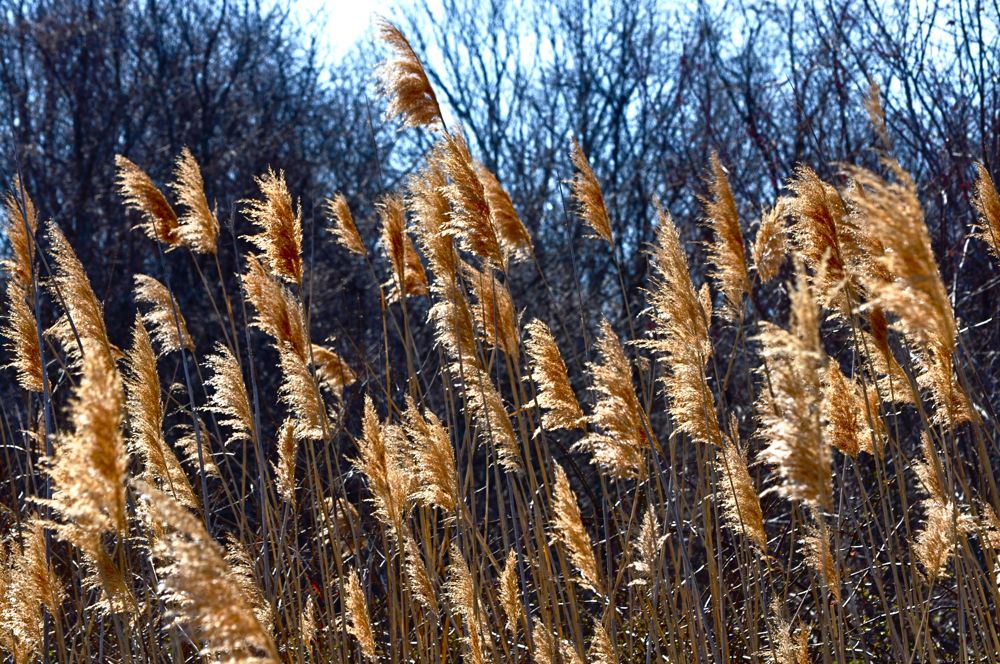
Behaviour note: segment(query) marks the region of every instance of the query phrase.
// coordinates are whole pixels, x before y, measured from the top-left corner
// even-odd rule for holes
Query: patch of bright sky
[[[326,56],[336,60],[347,54],[357,42],[369,36],[377,17],[398,18],[400,11],[412,3],[408,0],[294,0],[292,7],[297,19],[312,33],[318,37],[320,49]]]

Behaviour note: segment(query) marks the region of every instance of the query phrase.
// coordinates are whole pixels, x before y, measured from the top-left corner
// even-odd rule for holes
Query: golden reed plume
[[[402,118],[404,126],[436,128],[444,124],[440,106],[423,65],[409,42],[397,26],[384,19],[378,19],[378,36],[393,53],[393,57],[384,60],[377,71],[381,90],[389,99],[386,115],[389,119],[398,117]]]
[[[765,530],[762,509],[756,488],[750,475],[745,455],[735,442],[727,440],[717,454],[715,464],[719,474],[717,486],[717,495],[721,505],[724,522],[734,533],[742,533],[762,554],[767,552],[767,536]]]
[[[47,231],[50,248],[55,264],[55,273],[48,284],[54,300],[64,306],[64,314],[47,332],[56,337],[71,360],[76,364],[84,346],[89,345],[91,351],[103,353],[109,363],[122,354],[109,340],[101,304],[94,292],[81,262],[58,226],[53,222],[48,222]]]
[[[536,403],[542,410],[542,426],[550,430],[561,429],[583,429],[586,425],[586,419],[570,383],[568,371],[552,334],[547,325],[539,320],[533,320],[524,327],[527,337],[525,347],[530,360],[531,372],[530,377],[538,387]]]
[[[231,429],[230,441],[246,440],[250,438],[254,428],[253,415],[247,390],[239,364],[233,354],[225,345],[218,343],[214,354],[208,356],[205,362],[211,373],[205,384],[212,389],[208,404],[205,409],[222,416],[218,423]]]
[[[136,226],[149,238],[167,245],[167,251],[179,245],[181,240],[177,215],[162,192],[154,183],[147,173],[122,155],[116,155],[115,159],[118,190],[126,206],[140,214],[142,222]]]
[[[19,177],[14,179],[12,190],[4,200],[5,217],[3,227],[12,255],[0,261],[0,268],[8,274],[6,289],[8,308],[0,333],[8,340],[4,346],[10,353],[11,360],[7,366],[15,369],[18,382],[25,391],[40,393],[43,389],[43,368],[41,362],[41,349],[36,319],[31,304],[35,290],[33,274],[34,236],[37,230],[38,218],[34,204],[23,188]]]
[[[127,354],[128,375],[125,380],[127,398],[126,403],[129,425],[128,450],[143,460],[144,468],[141,477],[171,495],[183,505],[191,509],[197,508],[198,502],[189,480],[176,456],[164,438],[163,433],[164,412],[161,399],[160,384],[156,366],[156,357],[150,337],[140,318],[137,314],[133,329],[133,343]]]
[[[465,263],[463,271],[470,289],[475,298],[473,310],[479,329],[487,345],[503,351],[514,363],[518,363],[520,355],[518,317],[510,292],[491,269],[480,271]]]
[[[576,203],[578,216],[602,239],[614,246],[611,224],[600,185],[587,157],[579,143],[573,138],[571,153],[571,159],[577,171],[573,179],[569,181],[572,194]]]
[[[135,486],[150,526],[153,561],[161,582],[161,595],[175,621],[200,643],[202,656],[213,658],[231,658],[237,662],[259,657],[276,664],[279,660],[277,648],[270,633],[257,617],[252,600],[244,591],[245,584],[227,563],[224,549],[210,537],[201,521],[174,500],[146,483],[136,482]]]
[[[979,223],[975,228],[975,233],[988,247],[995,258],[1000,259],[1000,200],[992,178],[982,162],[976,164],[978,174],[973,202],[979,214]]]
[[[311,344],[311,360],[315,370],[316,378],[322,387],[326,388],[329,392],[339,399],[343,395],[343,390],[356,382],[357,376],[346,362],[333,350],[318,344]]]
[[[713,151],[710,158],[712,175],[709,181],[709,197],[703,201],[705,208],[705,222],[712,230],[715,239],[708,244],[708,260],[712,267],[711,274],[717,282],[726,302],[723,313],[728,318],[735,318],[742,305],[742,295],[750,291],[750,283],[747,268],[744,242],[736,206],[726,171],[719,160],[717,153]]]
[[[476,171],[483,188],[490,213],[491,222],[496,231],[505,254],[511,259],[518,260],[526,259],[531,255],[533,248],[530,234],[515,210],[510,196],[493,173],[484,164],[476,163]]]
[[[338,193],[333,198],[327,199],[326,204],[327,215],[333,224],[328,230],[338,243],[350,252],[363,256],[367,255],[367,249],[356,226],[346,197],[342,193]]]
[[[463,622],[465,634],[464,639],[468,654],[468,661],[472,664],[484,664],[487,645],[484,632],[483,621],[486,615],[476,590],[473,578],[466,561],[457,544],[453,543],[450,549],[450,560],[445,591],[453,614]]]
[[[957,343],[957,326],[950,298],[937,266],[916,187],[910,175],[892,162],[896,182],[887,181],[873,172],[858,168],[848,169],[857,186],[848,193],[849,201],[883,250],[871,259],[891,277],[886,280],[869,277],[868,289],[877,296],[876,302],[896,318],[895,326],[914,350],[919,370],[917,384],[929,392],[934,407],[933,418],[935,423],[954,427],[971,418],[971,406],[965,393],[954,377],[953,358]]]
[[[294,506],[295,502],[295,471],[297,452],[296,421],[292,419],[286,419],[279,428],[277,444],[278,460],[273,466],[279,496],[288,503]]]
[[[460,247],[476,255],[494,267],[502,271],[506,270],[508,253],[503,246],[496,216],[488,201],[488,195],[465,140],[460,135],[448,135],[438,144],[429,157],[432,162],[436,162],[442,173],[450,180],[443,190],[451,206],[444,229],[456,239]]]
[[[777,276],[788,252],[787,241],[787,230],[784,224],[784,219],[788,209],[788,198],[781,197],[768,211],[763,213],[758,231],[752,249],[752,254],[754,265],[761,283],[766,284]]]
[[[582,516],[576,496],[571,487],[565,472],[559,464],[555,462],[555,484],[553,492],[553,500],[551,525],[554,538],[563,546],[573,565],[579,573],[578,581],[582,586],[591,590],[599,595],[603,595],[602,584],[590,537],[583,523]]]
[[[152,328],[152,334],[163,354],[184,349],[194,351],[194,345],[178,303],[166,286],[148,275],[138,274],[135,278],[135,300],[152,306],[143,316],[143,320]]]
[[[376,646],[366,600],[355,569],[351,569],[344,584],[345,594],[343,601],[346,618],[346,630],[356,639],[364,657],[371,660],[377,659]]]
[[[813,509],[819,511],[832,509],[832,457],[829,444],[824,438],[821,418],[822,400],[821,373],[825,357],[820,344],[817,308],[804,272],[800,267],[797,282],[791,292],[792,308],[791,333],[769,323],[763,323],[758,339],[762,345],[761,353],[769,373],[774,395],[763,389],[757,408],[761,434],[768,446],[760,453],[760,458],[775,467],[782,481],[776,488],[780,494],[792,500],[803,502]]]
[[[403,297],[414,297],[428,294],[428,283],[427,276],[413,242],[405,229],[405,210],[403,200],[399,195],[391,195],[383,198],[378,207],[382,223],[381,242],[387,258],[393,270],[392,280],[387,284],[390,288],[389,301],[398,301]]]
[[[412,475],[403,463],[405,442],[390,428],[381,424],[370,397],[366,395],[362,423],[362,436],[355,441],[361,455],[351,463],[367,477],[377,518],[390,528],[397,538],[401,538],[404,528],[404,520],[408,511],[408,500],[413,480]]]
[[[179,218],[179,232],[182,242],[198,253],[214,254],[217,250],[217,242],[219,226],[215,211],[209,205],[204,188],[204,183],[199,165],[191,151],[185,147],[177,159],[174,174],[174,181],[170,186],[177,196],[177,203],[186,210]]]
[[[47,609],[50,616],[57,620],[61,617],[60,609],[65,597],[65,591],[51,564],[47,561],[44,528],[44,522],[36,515],[21,526],[21,542],[13,544],[9,553],[5,548],[4,543],[0,542],[0,618],[0,651],[5,651],[12,657],[14,664],[25,664],[39,659],[44,641],[43,630],[45,620],[42,608]]]
[[[412,398],[407,395],[407,407],[404,413],[405,430],[409,438],[414,469],[418,469],[417,487],[413,493],[415,499],[426,506],[436,506],[453,515],[459,510],[462,501],[458,473],[455,460],[455,454],[448,431],[435,414],[428,409],[421,413]]]
[[[506,626],[512,636],[516,637],[521,623],[525,615],[517,572],[517,554],[512,548],[506,557],[504,566],[499,579],[498,586],[500,602],[506,621]]]
[[[713,352],[708,332],[709,315],[691,280],[687,260],[675,225],[669,214],[657,204],[658,219],[657,240],[652,256],[653,281],[648,294],[655,338],[642,342],[643,346],[650,348],[666,363],[667,371],[663,378],[670,413],[677,428],[699,442],[716,445],[722,444],[713,396],[705,374],[705,366]]]
[[[302,220],[301,205],[293,205],[283,171],[275,172],[269,168],[268,173],[254,179],[262,194],[262,199],[249,199],[242,201],[244,205],[243,212],[253,223],[261,229],[260,233],[245,237],[263,252],[264,259],[272,274],[296,285],[301,285],[303,273],[302,250]]]
[[[603,469],[618,478],[642,477],[645,473],[648,443],[642,419],[641,409],[632,381],[632,368],[619,339],[607,319],[601,322],[600,335],[595,345],[601,361],[589,364],[597,399],[589,420],[598,432],[589,434],[579,442],[578,446],[591,452],[596,463]]]

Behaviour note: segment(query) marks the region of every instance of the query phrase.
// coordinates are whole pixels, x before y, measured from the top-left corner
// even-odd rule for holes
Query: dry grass
[[[0,648],[12,661],[531,662],[542,664],[657,662],[1000,661],[999,519],[992,395],[978,390],[953,294],[938,270],[916,183],[892,158],[878,95],[868,99],[883,165],[879,172],[847,166],[840,183],[825,182],[805,165],[787,174],[787,195],[775,201],[737,201],[718,156],[709,159],[703,204],[708,246],[686,245],[674,220],[657,202],[643,313],[616,310],[616,302],[584,303],[594,330],[566,332],[564,321],[533,318],[535,291],[516,293],[510,275],[535,268],[533,241],[499,179],[478,162],[460,132],[446,126],[431,82],[410,44],[394,25],[380,26],[393,58],[379,71],[391,114],[436,141],[403,189],[379,199],[380,237],[362,235],[342,194],[327,201],[332,250],[366,271],[383,320],[377,349],[313,338],[310,300],[326,296],[303,256],[303,208],[278,171],[257,178],[261,198],[243,202],[237,238],[220,228],[193,153],[185,149],[165,190],[125,157],[117,159],[123,207],[132,211],[143,242],[162,244],[160,275],[134,275],[141,313],[130,330],[109,330],[85,269],[55,221],[39,236],[38,214],[19,182],[6,200],[5,364],[24,396],[21,422],[4,421],[0,566]],[[616,241],[595,165],[573,141],[565,163],[576,210],[599,240],[573,249],[621,256],[641,249]],[[165,268],[216,263],[220,240],[240,247],[240,301],[205,280],[205,293],[174,293]],[[996,255],[1000,208],[990,173],[979,167],[972,234]],[[183,316],[181,305],[200,297],[223,302],[221,339]],[[746,243],[740,209],[767,205],[752,245]],[[757,305],[763,295],[778,303],[775,316]]]

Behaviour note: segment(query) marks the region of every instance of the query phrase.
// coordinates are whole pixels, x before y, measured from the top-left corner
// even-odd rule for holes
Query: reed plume
[[[412,398],[407,395],[407,407],[404,413],[404,427],[409,439],[414,468],[420,471],[416,480],[417,486],[412,496],[419,502],[427,506],[437,506],[447,513],[454,515],[462,505],[458,473],[455,460],[455,455],[448,431],[435,414],[428,409],[421,413]]]
[[[515,210],[510,196],[493,173],[484,164],[476,163],[476,171],[483,188],[490,213],[492,225],[495,229],[505,256],[513,260],[522,260],[528,258],[533,252],[532,240],[530,234]]]
[[[824,435],[831,444],[845,454],[855,458],[861,450],[873,455],[879,451],[881,434],[877,425],[873,428],[869,423],[869,417],[873,423],[878,421],[878,402],[868,403],[863,386],[845,376],[841,370],[838,362],[830,360],[823,383],[823,396],[822,411],[824,423]]]
[[[41,392],[43,388],[43,368],[41,364],[41,350],[35,316],[29,303],[35,291],[33,272],[34,235],[37,229],[37,213],[33,202],[23,189],[19,178],[15,178],[12,192],[7,195],[4,201],[5,217],[3,227],[11,252],[10,257],[0,260],[0,268],[8,274],[6,285],[8,310],[0,332],[8,340],[4,346],[10,353],[11,360],[5,367],[14,367],[18,382],[27,392]]]
[[[55,269],[49,285],[55,300],[64,307],[64,314],[49,330],[58,340],[71,360],[78,364],[80,352],[84,350],[81,346],[89,346],[90,350],[103,353],[109,363],[121,355],[120,351],[110,343],[103,315],[103,308],[92,288],[83,266],[59,227],[53,222],[49,222],[47,229],[50,251],[55,263]]]
[[[445,230],[455,238],[461,248],[476,255],[500,271],[506,271],[508,254],[502,243],[496,215],[490,205],[487,192],[464,138],[459,135],[449,135],[442,140],[431,154],[430,159],[436,162],[449,181],[443,190],[451,206]]]
[[[4,346],[12,359],[3,368],[11,367],[15,370],[18,383],[25,390],[31,392],[43,392],[43,368],[41,362],[41,350],[35,316],[29,304],[30,291],[19,281],[11,275],[6,284],[8,310],[0,332],[7,340]]]
[[[615,648],[605,628],[599,621],[595,621],[593,634],[590,647],[587,654],[588,660],[593,664],[618,664],[618,659]]]
[[[532,624],[532,634],[535,646],[532,655],[533,664],[554,664],[558,662],[565,664],[583,664],[583,661],[572,642],[566,639],[560,639],[550,630],[545,625],[539,618],[535,618]]]
[[[654,330],[654,338],[641,344],[651,349],[666,363],[667,371],[663,378],[670,414],[677,428],[699,442],[717,445],[722,444],[713,396],[705,374],[705,366],[713,352],[708,332],[710,312],[706,312],[703,302],[695,290],[691,280],[687,261],[676,227],[668,212],[657,204],[658,219],[657,240],[652,256],[653,279],[648,295]]]
[[[808,648],[809,634],[808,628],[801,626],[795,629],[789,621],[782,617],[780,605],[776,597],[772,602],[771,609],[772,616],[768,622],[768,631],[770,639],[770,645],[763,650],[762,654],[769,663],[776,664],[809,664],[810,660]]]
[[[159,378],[156,366],[156,357],[151,340],[140,318],[137,314],[133,328],[133,343],[127,354],[128,375],[125,380],[127,410],[129,426],[128,444],[130,451],[143,460],[143,472],[140,477],[170,494],[188,509],[197,509],[198,502],[189,480],[176,456],[164,438],[163,433],[164,414],[161,399]]]
[[[198,437],[195,434],[193,424],[178,424],[175,428],[181,432],[175,439],[175,445],[184,452],[182,461],[199,472],[203,470],[206,476],[218,478],[222,476],[211,450],[213,437],[209,433],[204,421],[197,415],[193,415],[192,420],[196,420],[199,431]]]
[[[934,407],[933,418],[935,423],[953,427],[969,419],[971,407],[967,396],[954,378],[953,357],[957,342],[957,327],[950,299],[937,267],[915,184],[909,174],[897,166],[892,169],[897,181],[890,182],[867,170],[856,168],[849,170],[857,185],[850,193],[850,201],[884,250],[874,259],[892,278],[870,284],[870,291],[879,294],[876,301],[896,318],[895,326],[914,350],[918,369],[917,384],[929,392]]]
[[[400,460],[403,452],[395,435],[380,422],[370,397],[366,395],[362,423],[362,436],[355,441],[361,455],[351,463],[367,477],[377,518],[388,527],[398,538],[402,537],[404,520],[408,511],[408,500],[413,478]]]
[[[66,593],[46,555],[44,524],[40,518],[34,517],[21,526],[21,541],[14,544],[8,553],[0,542],[0,651],[7,651],[15,664],[26,664],[37,659],[42,654],[44,618],[42,607],[48,609],[50,615],[57,619]]]
[[[226,540],[224,558],[232,571],[232,575],[239,589],[251,606],[255,616],[266,633],[273,633],[274,625],[274,611],[257,580],[254,561],[250,550],[232,533],[227,533]]]
[[[985,243],[994,257],[1000,260],[1000,200],[992,177],[982,162],[976,164],[978,175],[976,182],[973,203],[979,215],[979,223],[974,229],[975,235]]]
[[[745,455],[734,441],[726,441],[718,453],[715,463],[719,476],[716,494],[721,504],[724,522],[734,533],[742,533],[762,554],[767,552],[767,539],[761,506],[757,491],[749,472]]]
[[[367,255],[367,249],[356,226],[346,197],[341,192],[326,200],[326,213],[332,224],[328,231],[342,247],[353,253],[363,256]]]
[[[449,355],[451,376],[458,384],[475,421],[480,441],[493,447],[502,467],[509,472],[519,472],[521,468],[520,446],[502,397],[493,384],[490,374],[482,368],[478,360],[471,309],[457,284],[450,282],[442,283],[438,278],[434,287],[439,293],[440,300],[431,307],[429,317],[435,323],[435,338]]]
[[[576,172],[573,179],[569,181],[572,195],[576,204],[576,211],[579,217],[595,232],[597,236],[614,246],[611,223],[606,207],[600,184],[592,169],[588,158],[577,141],[573,139],[572,143],[571,156]]]
[[[217,250],[217,242],[219,226],[215,211],[210,207],[206,196],[200,166],[188,147],[184,147],[175,164],[174,179],[170,186],[175,193],[178,203],[184,210],[178,220],[178,232],[183,243],[198,253],[215,254]]]
[[[541,421],[544,428],[549,430],[562,429],[583,429],[586,425],[586,419],[570,383],[568,371],[551,331],[545,323],[536,319],[524,326],[527,337],[525,348],[530,359],[531,372],[530,377],[538,387],[537,404],[543,411]]]
[[[807,560],[814,570],[836,604],[841,604],[842,600],[840,585],[840,576],[831,543],[829,530],[824,523],[820,522],[808,528],[808,534],[802,539],[805,546]]]
[[[443,128],[444,122],[440,106],[423,65],[409,42],[397,26],[384,19],[379,19],[377,26],[380,40],[392,51],[392,56],[383,61],[378,70],[378,78],[381,92],[389,98],[385,116],[389,119],[400,117],[404,126],[414,128],[423,126],[431,129]]]
[[[345,596],[343,600],[346,616],[346,629],[357,641],[364,657],[371,660],[377,660],[376,647],[366,600],[355,569],[351,569],[344,584]]]
[[[618,478],[642,477],[645,473],[645,455],[648,445],[642,419],[641,409],[632,381],[632,368],[619,339],[607,319],[601,322],[600,335],[595,345],[600,361],[589,364],[597,399],[589,420],[597,431],[586,436],[576,445],[591,452],[596,463],[603,469]]]
[[[201,643],[200,655],[210,658],[224,658],[230,661],[279,661],[277,649],[271,635],[258,618],[251,598],[247,597],[239,575],[226,563],[224,549],[212,539],[201,522],[176,501],[146,483],[136,482],[135,487],[146,511],[152,534],[151,543],[154,564],[161,583],[160,595],[169,608],[173,621]]]
[[[791,231],[797,250],[797,255],[814,273],[813,285],[817,298],[823,306],[847,315],[851,304],[848,292],[858,293],[855,275],[861,271],[861,249],[856,240],[857,232],[851,228],[852,220],[844,201],[835,188],[821,180],[813,170],[801,165],[787,185],[794,195],[789,199],[789,208],[794,221]]]
[[[296,424],[295,420],[286,419],[279,428],[277,441],[278,461],[273,465],[278,492],[282,499],[291,505],[295,505],[295,470],[298,444],[297,446]]]
[[[571,487],[565,472],[559,464],[554,463],[555,477],[551,526],[554,539],[563,546],[571,562],[579,574],[577,581],[582,586],[591,590],[599,595],[603,595],[602,584],[590,537],[583,523],[582,516],[576,496]]]
[[[761,354],[767,364],[773,396],[765,389],[757,406],[761,435],[768,445],[759,455],[762,460],[775,466],[782,481],[774,490],[791,500],[804,502],[814,510],[829,510],[832,506],[832,461],[829,444],[824,438],[821,419],[822,399],[821,374],[824,357],[820,342],[817,308],[804,272],[799,268],[797,283],[791,293],[792,307],[791,333],[769,323],[763,323],[758,339],[762,345]]]
[[[115,155],[117,189],[127,207],[139,213],[142,222],[136,226],[149,238],[167,245],[167,250],[174,249],[181,241],[178,220],[176,213],[162,192],[155,184],[146,172],[122,155]]]
[[[921,435],[922,459],[913,463],[913,468],[918,480],[918,487],[925,496],[921,503],[925,513],[925,520],[912,545],[914,557],[921,567],[926,580],[931,584],[946,573],[946,567],[954,552],[959,539],[974,530],[975,524],[970,516],[963,513],[947,488],[942,463],[928,434],[924,431]]]
[[[357,376],[346,362],[333,350],[318,344],[311,344],[311,359],[315,370],[316,378],[321,386],[325,388],[338,399],[342,398],[343,390],[357,381]]]
[[[230,350],[223,344],[217,343],[215,353],[206,358],[205,363],[211,373],[205,383],[211,390],[208,405],[204,408],[221,416],[219,423],[231,429],[229,441],[248,440],[251,436],[254,428],[252,411],[247,390],[239,364]]]
[[[55,455],[49,462],[47,471],[53,482],[51,499],[39,501],[60,518],[53,528],[57,535],[77,548],[83,556],[85,565],[84,588],[101,590],[101,598],[95,606],[98,611],[129,615],[137,605],[122,571],[105,551],[104,535],[114,535],[121,541],[127,534],[125,483],[128,463],[122,428],[124,416],[124,397],[120,375],[110,359],[88,339],[84,343],[81,377],[71,403],[71,429],[61,434],[55,449]]]
[[[308,349],[305,322],[299,303],[291,293],[265,270],[259,259],[252,255],[247,255],[248,270],[243,279],[247,298],[254,308],[256,314],[253,325],[271,336],[279,350],[287,345],[305,363]]]
[[[445,593],[451,606],[452,613],[461,620],[464,626],[464,640],[468,653],[468,661],[472,664],[484,664],[487,645],[482,621],[485,614],[476,591],[472,575],[465,559],[457,544],[453,543],[450,549],[450,562],[448,568],[448,576],[445,588]]]
[[[503,351],[514,363],[518,363],[520,355],[518,317],[510,292],[491,269],[480,271],[466,264],[464,270],[467,282],[475,298],[473,310],[480,332],[488,345]]]
[[[499,579],[498,586],[500,602],[506,621],[506,626],[511,635],[516,637],[525,614],[517,574],[517,554],[512,548],[506,557],[504,566]]]
[[[752,254],[754,265],[761,283],[766,284],[777,276],[788,252],[784,219],[788,211],[788,199],[781,196],[769,210],[763,213],[760,224],[752,249]]]
[[[316,381],[309,367],[307,359],[298,353],[291,342],[283,342],[278,349],[279,364],[283,375],[279,390],[280,399],[294,415],[294,435],[297,440],[316,440],[325,439],[329,435],[328,422],[325,406]]]
[[[661,527],[652,508],[647,508],[636,537],[632,544],[634,556],[631,566],[635,573],[635,577],[629,585],[645,587],[651,595],[659,572],[659,560],[665,541]]]
[[[38,213],[33,201],[26,191],[20,178],[16,177],[13,182],[12,189],[4,199],[4,209],[5,217],[3,228],[10,247],[10,256],[0,261],[0,267],[10,275],[11,279],[27,287],[32,283],[35,245],[34,240],[38,224]]]
[[[386,256],[393,270],[393,278],[388,284],[390,288],[389,301],[398,301],[403,297],[425,296],[428,292],[428,280],[424,269],[412,240],[405,230],[405,210],[402,198],[396,195],[391,195],[383,198],[378,207],[382,223],[381,240]]]
[[[714,240],[708,244],[708,259],[711,266],[711,274],[718,284],[726,303],[722,314],[730,319],[736,316],[742,304],[742,296],[751,290],[747,267],[744,242],[736,206],[726,171],[719,160],[717,153],[713,151],[710,158],[712,175],[709,181],[709,198],[702,200],[705,207],[705,223],[713,231]]]
[[[435,616],[439,614],[440,609],[437,597],[437,592],[431,580],[422,554],[412,534],[408,531],[404,531],[402,542],[402,547],[404,558],[404,567],[410,591],[417,600],[423,606]]]
[[[415,221],[416,234],[437,283],[444,285],[452,284],[456,280],[459,262],[452,237],[448,230],[450,222],[451,206],[447,193],[448,179],[440,159],[429,159],[422,170],[408,178],[406,203]]]
[[[138,302],[150,305],[150,309],[143,315],[143,319],[152,329],[152,336],[160,347],[162,354],[183,350],[194,351],[194,345],[184,318],[172,293],[159,281],[147,275],[140,274],[135,276],[135,297]]]
[[[265,261],[272,274],[295,285],[301,285],[303,273],[302,250],[302,220],[301,205],[293,205],[283,171],[275,172],[269,168],[266,174],[254,179],[262,195],[262,199],[249,199],[241,201],[244,206],[242,211],[262,232],[245,237],[261,251]]]

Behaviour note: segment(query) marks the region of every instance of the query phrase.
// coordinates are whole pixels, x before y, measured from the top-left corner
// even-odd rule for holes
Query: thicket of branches
[[[1000,202],[992,180],[1000,155],[998,7],[972,3],[752,2],[734,9],[647,2],[445,3],[415,7],[393,24],[331,66],[282,4],[76,1],[0,4],[5,238],[0,567],[0,648],[16,661],[48,660],[519,661],[1000,661],[996,383],[996,293]]]

